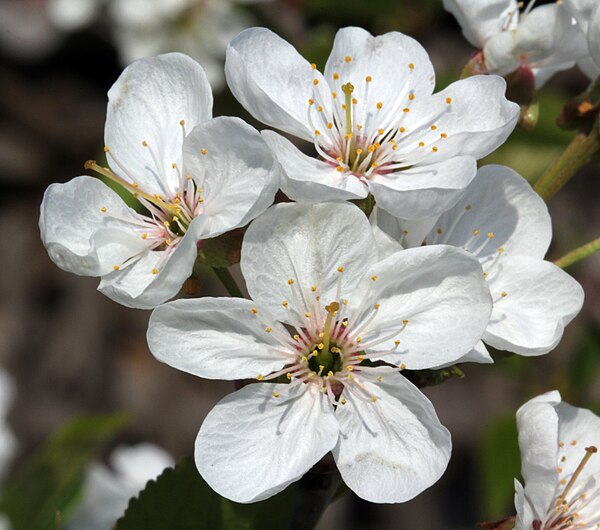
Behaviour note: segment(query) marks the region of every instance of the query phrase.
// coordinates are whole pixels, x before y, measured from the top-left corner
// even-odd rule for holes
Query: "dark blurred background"
[[[231,384],[198,379],[158,363],[149,353],[144,336],[150,312],[122,308],[94,290],[99,281],[67,274],[53,265],[40,242],[37,224],[42,193],[51,182],[63,182],[83,173],[83,161],[101,156],[107,91],[124,67],[122,40],[115,28],[123,23],[112,18],[105,4],[94,18],[77,27],[59,27],[50,19],[45,0],[0,0],[0,226],[4,231],[0,267],[0,362],[16,380],[17,397],[8,419],[19,441],[17,467],[51,432],[77,413],[130,410],[134,420],[115,443],[155,442],[179,458],[191,453],[198,428],[211,406],[232,389]],[[490,366],[464,365],[465,379],[451,379],[439,387],[424,389],[454,437],[454,453],[447,473],[437,484],[410,503],[387,506],[372,505],[349,494],[330,507],[318,529],[473,529],[475,522],[512,514],[512,480],[519,468],[514,415],[517,407],[536,394],[557,388],[568,402],[600,411],[600,257],[596,255],[569,270],[585,286],[586,302],[583,311],[568,328],[559,347],[547,356],[525,359],[509,355]],[[359,24],[376,35],[395,29],[420,40],[431,56],[438,78],[437,91],[456,79],[473,51],[452,16],[443,11],[441,0],[371,0],[365,3],[336,0],[277,0],[262,3],[233,5],[221,22],[229,33],[240,24],[267,26],[295,45],[308,60],[324,66],[337,27]],[[575,69],[556,76],[540,93],[540,121],[534,133],[516,132],[504,146],[485,161],[508,164],[533,182],[573,136],[554,124],[563,102],[585,89],[587,79]],[[597,166],[584,169],[549,204],[554,226],[554,240],[548,259],[555,259],[600,233],[600,171]],[[217,73],[211,78],[217,91],[214,115],[238,115],[257,126],[218,79],[224,47],[211,51]],[[202,294],[225,294],[208,270],[202,281]],[[220,33],[217,18],[212,32]]]

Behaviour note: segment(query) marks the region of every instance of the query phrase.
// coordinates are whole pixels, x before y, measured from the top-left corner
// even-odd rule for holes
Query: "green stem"
[[[554,262],[556,265],[563,269],[572,265],[590,256],[596,252],[600,251],[600,238],[598,238],[584,245],[573,250]]]
[[[242,292],[237,284],[235,280],[227,268],[217,267],[211,267],[223,285],[226,289],[230,296],[234,297],[245,298]]]
[[[548,201],[573,177],[575,173],[591,159],[593,155],[600,151],[600,137],[598,129],[598,120],[596,120],[589,134],[582,133],[578,133],[560,156],[555,160],[535,183],[534,188],[544,200]]]

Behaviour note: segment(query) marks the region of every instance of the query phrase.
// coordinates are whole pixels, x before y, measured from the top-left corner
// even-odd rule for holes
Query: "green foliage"
[[[123,517],[116,522],[115,530],[162,530],[169,528],[180,530],[281,530],[284,526],[293,503],[295,489],[291,487],[279,494],[265,501],[247,505],[234,503],[220,496],[212,490],[200,476],[192,459],[187,457],[174,468],[167,469],[155,480],[149,482],[137,498],[131,500]]]
[[[506,516],[508,511],[514,511],[513,505],[514,489],[514,479],[520,477],[520,453],[518,445],[516,422],[514,413],[497,417],[487,424],[480,447],[479,463],[482,490],[481,495],[485,518],[494,519]]]
[[[83,481],[86,467],[99,453],[106,443],[128,423],[129,419],[125,414],[105,414],[79,417],[72,420],[55,432],[38,452],[32,456],[6,486],[0,500],[0,512],[4,513],[10,518],[13,530],[47,530],[54,529],[58,511],[64,515],[68,514],[77,501]]]

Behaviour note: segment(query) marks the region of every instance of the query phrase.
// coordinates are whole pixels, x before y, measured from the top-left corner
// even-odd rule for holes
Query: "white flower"
[[[600,418],[588,410],[571,406],[561,401],[561,396],[556,390],[539,396],[527,402],[516,412],[522,463],[521,469],[525,487],[515,480],[515,502],[517,513],[515,530],[596,530],[600,524],[600,456],[596,455],[598,444],[600,440]]]
[[[147,482],[159,476],[165,468],[172,467],[175,463],[172,457],[161,448],[151,444],[145,443],[130,447],[120,446],[115,449],[110,456],[110,468],[100,463],[93,463],[88,467],[83,488],[82,500],[68,520],[67,528],[74,530],[110,530],[118,518],[122,516],[126,509],[131,498],[136,496],[146,486]]]
[[[252,28],[244,31],[229,44],[226,59],[226,77],[233,94],[254,117],[269,125],[313,143],[320,158],[307,157],[285,138],[271,131],[262,132],[287,174],[282,183],[282,190],[294,200],[311,202],[364,198],[370,191],[382,207],[394,214],[415,218],[449,209],[476,173],[475,161],[498,147],[512,131],[519,114],[518,106],[504,99],[505,82],[497,77],[477,76],[454,83],[439,93],[432,95],[435,82],[433,68],[426,52],[415,40],[395,31],[375,38],[363,29],[350,27],[339,30],[323,74],[299,55],[292,46],[266,28]]]
[[[587,56],[578,61],[578,66],[592,79],[596,79],[600,74],[600,3],[596,0],[563,0],[564,6],[576,20],[584,35],[585,33],[588,50]]]
[[[7,421],[7,417],[9,410],[13,403],[16,391],[14,382],[8,373],[0,368],[0,482],[4,480],[16,454],[17,448],[17,440]]]
[[[107,157],[111,170],[89,161],[87,167],[118,183],[133,194],[148,211],[140,214],[128,207],[117,194],[99,180],[86,176],[78,177],[65,184],[54,184],[47,189],[41,208],[40,228],[43,241],[53,261],[63,269],[80,275],[101,276],[100,291],[126,306],[151,308],[174,296],[191,273],[200,241],[244,225],[270,205],[278,185],[279,169],[259,133],[239,119],[226,117],[211,119],[212,95],[202,68],[190,58],[180,54],[168,54],[159,57],[141,60],[128,67],[110,90],[105,135]]]
[[[554,73],[572,67],[581,56],[583,39],[579,28],[567,10],[558,2],[533,8],[536,0],[531,0],[523,12],[519,12],[517,0],[443,0],[444,8],[452,13],[462,27],[465,38],[476,47],[483,50],[483,57],[486,70],[491,73],[506,75],[522,67],[531,71],[535,77],[536,88],[541,87]]]
[[[252,502],[268,498],[298,479],[331,450],[345,483],[362,498],[375,502],[403,502],[415,496],[438,480],[447,465],[451,448],[450,435],[440,423],[431,404],[399,371],[404,368],[427,368],[455,360],[470,350],[480,337],[489,317],[490,299],[478,262],[462,250],[442,246],[401,251],[379,262],[372,230],[364,214],[354,205],[341,203],[312,205],[278,204],[251,223],[243,241],[241,266],[252,300],[225,298],[175,301],[156,308],[150,320],[148,338],[151,351],[159,360],[200,377],[228,380],[250,378],[274,382],[251,384],[223,399],[207,416],[197,436],[195,458],[200,473],[216,492],[237,502]],[[372,365],[377,359],[397,365]]]
[[[438,217],[416,221],[403,221],[381,211],[376,212],[375,221],[386,234],[405,247],[419,246],[424,242],[429,245],[442,244],[460,247],[474,254],[480,261],[494,301],[493,312],[482,340],[496,348],[528,356],[545,354],[554,348],[561,339],[564,328],[581,309],[584,294],[580,285],[570,276],[552,263],[543,260],[551,240],[551,222],[545,203],[524,179],[508,167],[489,165],[480,169],[477,176],[454,207]],[[480,361],[491,360],[480,343]],[[468,360],[477,360],[475,355]]]

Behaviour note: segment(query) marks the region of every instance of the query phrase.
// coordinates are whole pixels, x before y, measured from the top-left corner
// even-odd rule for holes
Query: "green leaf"
[[[234,503],[220,496],[209,487],[199,474],[192,459],[187,457],[174,468],[167,469],[155,480],[150,481],[138,497],[131,500],[123,517],[117,521],[115,530],[162,530],[169,528],[180,530],[280,530],[284,528],[294,499],[294,488],[292,487],[266,501],[247,505]],[[243,470],[240,470],[240,480],[243,480]]]
[[[87,465],[95,459],[106,443],[128,423],[130,417],[123,413],[84,416],[73,419],[53,434],[42,448],[28,460],[20,470],[8,483],[4,489],[0,501],[0,512],[4,513],[10,518],[13,530],[54,530],[57,511],[64,515],[70,512],[78,498]]]
[[[513,502],[514,492],[514,479],[520,477],[520,454],[518,443],[515,414],[512,413],[494,418],[486,427],[480,447],[479,464],[481,475],[483,507],[485,518],[496,519],[507,515],[507,513],[514,512]]]

